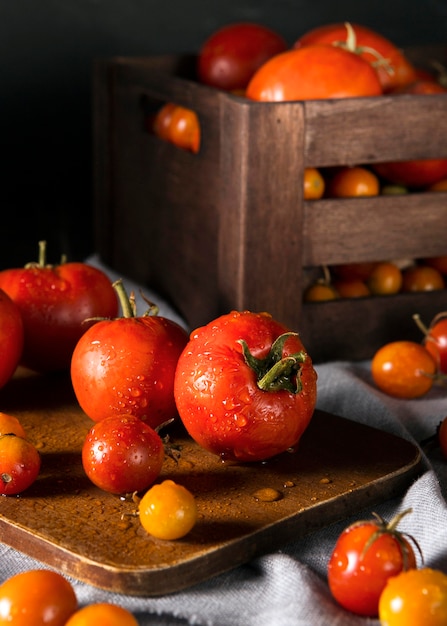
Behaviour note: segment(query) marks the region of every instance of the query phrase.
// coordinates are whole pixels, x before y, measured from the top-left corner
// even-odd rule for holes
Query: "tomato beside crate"
[[[347,263],[446,255],[447,231],[445,194],[423,191],[366,198],[303,200],[303,169],[447,157],[447,95],[407,95],[273,103],[257,102],[199,84],[195,79],[196,56],[166,56],[139,58],[123,57],[99,60],[95,67],[95,135],[97,248],[103,260],[138,282],[151,286],[170,300],[193,328],[231,310],[267,311],[284,324],[299,331],[303,341],[314,361],[370,358],[383,343],[398,339],[421,340],[412,316],[417,312],[427,324],[439,312],[447,309],[447,290],[303,304],[302,293],[307,269]],[[198,154],[188,153],[148,133],[143,119],[167,101],[195,110],[200,121],[201,141]],[[440,45],[405,50],[410,59],[428,68],[432,59],[446,63],[447,47]]]

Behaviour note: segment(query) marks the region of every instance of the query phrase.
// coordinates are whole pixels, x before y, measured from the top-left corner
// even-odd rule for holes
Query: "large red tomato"
[[[266,61],[273,56],[288,49],[285,41],[280,35],[269,28],[259,24],[247,22],[242,22],[224,26],[211,35],[202,46],[198,56],[198,78],[203,83],[218,88],[231,91],[245,89],[254,72]]]
[[[257,461],[269,458],[296,445],[309,423],[314,411],[316,400],[316,375],[311,358],[306,352],[298,335],[293,333],[266,313],[258,313],[233,311],[194,331],[178,362],[174,385],[175,398],[179,415],[192,438],[201,446],[218,455],[224,460]]]
[[[377,96],[382,94],[382,89],[376,72],[371,65],[359,55],[331,45],[323,44],[316,44],[281,53],[268,61],[256,72],[247,87],[246,96],[254,100],[263,101],[287,101],[367,96]]]
[[[75,394],[82,409],[94,421],[99,422],[107,417],[128,414],[138,417],[154,428],[177,415],[173,392],[174,375],[178,358],[188,340],[187,332],[172,320],[154,315],[136,316],[132,309],[123,307],[123,317],[98,322],[88,329],[80,339],[73,352],[71,367],[71,378]]]
[[[23,323],[19,308],[17,306],[5,292],[0,289],[0,351],[1,355],[0,364],[0,389],[10,380],[19,363],[22,354],[24,339]]]
[[[0,286],[10,297],[19,309],[22,317],[24,329],[24,345],[21,364],[37,371],[52,371],[69,369],[72,352],[77,342],[88,326],[85,321],[91,318],[116,316],[118,309],[118,301],[116,293],[109,278],[100,270],[83,263],[62,263],[58,265],[47,265],[44,260],[45,248],[41,243],[41,257],[38,263],[31,263],[22,268],[7,269],[0,272]]]
[[[416,72],[413,66],[400,49],[392,42],[374,30],[358,24],[335,23],[320,26],[307,32],[294,43],[294,48],[299,48],[316,43],[333,44],[344,46],[351,51],[355,51],[375,67],[381,83],[383,92],[387,92],[396,87],[412,82],[416,79]]]

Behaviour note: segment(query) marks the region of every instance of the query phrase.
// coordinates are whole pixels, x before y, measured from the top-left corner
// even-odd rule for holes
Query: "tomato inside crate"
[[[302,334],[303,341],[315,361],[369,358],[384,340],[419,336],[411,316],[418,312],[426,322],[447,306],[446,290],[428,294],[403,294],[382,298],[304,305],[302,299],[304,267],[399,258],[418,258],[446,254],[447,228],[445,194],[416,191],[400,196],[304,201],[302,183],[305,167],[331,167],[419,159],[447,158],[447,94],[413,95],[270,103],[256,102],[199,84],[195,79],[195,56],[174,56],[106,59],[97,63],[95,75],[95,135],[97,247],[102,259],[120,272],[159,292],[175,306],[193,329],[232,309],[265,311]],[[178,148],[145,131],[144,116],[150,104],[173,102],[197,112],[201,133],[200,150],[195,154]],[[407,50],[409,57],[427,66],[433,57],[444,64],[447,58],[445,45]]]

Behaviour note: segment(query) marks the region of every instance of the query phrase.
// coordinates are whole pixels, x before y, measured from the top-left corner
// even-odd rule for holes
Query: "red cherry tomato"
[[[88,326],[85,321],[90,318],[106,317],[114,317],[118,310],[118,300],[109,278],[100,270],[83,263],[62,263],[58,265],[47,265],[45,261],[45,242],[40,242],[40,262],[29,264],[23,268],[9,269],[0,272],[0,289],[4,290],[16,304],[22,316],[24,328],[24,346],[21,364],[38,371],[52,371],[69,369],[72,353],[76,343]]]
[[[5,495],[16,495],[23,492],[34,483],[38,476],[41,464],[41,458],[37,450],[33,444],[27,440],[12,433],[0,435],[0,494]]]
[[[160,436],[147,424],[138,418],[131,415],[122,415],[107,418],[94,425],[90,430],[84,442],[82,450],[82,461],[83,467],[89,479],[102,490],[117,494],[123,494],[141,491],[150,486],[158,477],[162,467],[164,456],[164,448]]]
[[[71,378],[75,394],[82,409],[93,421],[99,421],[113,415],[132,414],[146,422],[153,428],[176,416],[176,410],[173,392],[174,376],[178,358],[188,339],[186,331],[173,321],[156,315],[136,316],[123,294],[123,317],[98,322],[84,333],[74,349],[71,366]],[[122,288],[121,282],[117,287]]]
[[[441,180],[447,176],[447,159],[427,159],[423,160],[416,160],[380,163],[371,165],[377,174],[389,182],[398,185],[402,185],[411,189],[422,188],[433,184]]]
[[[270,58],[286,50],[288,45],[280,35],[269,28],[259,24],[248,22],[243,22],[224,26],[211,35],[202,46],[199,53],[197,70],[199,80],[203,83],[221,89],[230,91],[244,90],[256,70]]]
[[[378,615],[380,596],[389,578],[397,575],[401,572],[416,567],[415,553],[411,542],[395,528],[402,517],[406,512],[397,516],[389,524],[377,516],[375,520],[367,520],[354,523],[344,530],[337,541],[328,564],[328,582],[332,594],[339,604],[349,611],[360,615],[374,617]]]
[[[379,606],[379,613],[380,623],[384,626],[445,626],[447,622],[447,576],[443,571],[426,568],[420,568],[402,572],[389,580],[381,596]]]
[[[67,579],[55,571],[42,569],[23,571],[9,578],[0,585],[0,624],[11,626],[65,626],[67,621],[77,608],[77,599],[73,588]]]
[[[368,96],[377,96],[382,94],[382,89],[376,72],[369,63],[356,54],[334,46],[322,44],[316,44],[284,52],[267,61],[254,75],[247,87],[246,96],[252,100],[263,101],[287,101]]]
[[[416,79],[416,73],[413,66],[397,46],[378,32],[358,24],[335,23],[320,26],[307,32],[296,41],[293,47],[297,48],[318,43],[343,45],[352,51],[356,51],[368,62],[375,65],[378,76],[384,93],[398,86],[412,82]]]
[[[434,317],[428,329],[423,323],[418,314],[413,315],[414,320],[423,333],[424,337],[423,344],[426,349],[431,355],[435,361],[437,366],[437,370],[441,373],[447,375],[447,313],[442,313]]]
[[[425,347],[415,342],[402,340],[386,344],[377,350],[372,359],[371,366],[371,371],[374,382],[381,391],[395,397],[409,399],[420,397],[426,394],[433,385],[436,368],[436,362]]]
[[[12,377],[20,361],[22,355],[24,340],[24,333],[22,317],[19,308],[5,292],[0,288],[0,351],[1,355],[0,364],[0,388],[2,388]]]
[[[309,423],[314,411],[316,400],[316,374],[311,360],[297,334],[293,333],[266,313],[258,313],[233,311],[194,331],[179,359],[175,377],[174,392],[179,415],[192,438],[201,446],[218,455],[224,460],[257,461],[271,457],[296,445]]]
[[[155,134],[162,139],[171,143],[185,150],[197,153],[200,148],[200,139],[201,135],[200,128],[200,124],[196,113],[191,109],[168,102],[156,114],[152,125],[152,129]]]

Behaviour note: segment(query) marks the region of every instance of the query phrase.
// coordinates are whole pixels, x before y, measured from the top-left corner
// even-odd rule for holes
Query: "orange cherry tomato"
[[[441,273],[433,267],[420,265],[409,267],[403,271],[403,275],[402,290],[405,292],[412,292],[431,291],[444,289],[445,285],[444,279]]]
[[[37,449],[30,441],[12,433],[0,435],[0,494],[9,496],[20,494],[33,484],[39,474],[41,463],[41,458]]]
[[[412,341],[401,340],[386,344],[377,350],[371,361],[371,371],[374,382],[381,391],[393,397],[411,399],[423,396],[432,388],[436,371],[436,362],[424,346]]]
[[[374,65],[384,93],[395,87],[412,82],[416,79],[416,72],[413,66],[398,47],[392,42],[377,32],[362,25],[356,24],[334,23],[319,26],[307,32],[296,41],[293,47],[299,48],[317,43],[341,45],[348,49],[355,50],[365,60]],[[382,63],[377,64],[378,58],[382,58]]]
[[[379,603],[379,615],[380,623],[384,626],[445,626],[447,622],[447,575],[441,571],[428,568],[420,568],[402,572],[396,576],[389,579],[385,588],[381,595]]]
[[[171,480],[165,480],[160,484],[152,486],[142,498],[139,504],[139,518],[144,529],[151,535],[160,539],[169,540],[180,539],[190,532],[197,520],[197,507],[194,497],[189,490]]]
[[[26,434],[25,430],[19,420],[14,416],[0,412],[0,435],[11,434],[11,433],[24,439],[26,439]]]
[[[356,167],[346,167],[339,170],[329,182],[327,186],[327,196],[335,198],[372,196],[377,196],[380,192],[380,185],[378,177],[368,169],[363,167],[358,166]]]
[[[9,578],[0,585],[0,625],[11,626],[65,626],[67,621],[77,608],[77,599],[73,588],[67,579],[55,571],[42,569],[23,571]]]
[[[139,626],[136,618],[126,609],[118,605],[107,603],[95,603],[83,607],[74,613],[65,624],[65,626],[91,626],[95,625],[102,626]]]
[[[364,281],[355,278],[353,279],[338,280],[334,282],[334,287],[341,298],[351,298],[366,297],[371,295],[370,290]]]
[[[332,285],[322,281],[318,281],[311,285],[305,290],[303,298],[305,302],[312,302],[332,300],[338,299],[339,295],[335,289]]]
[[[390,295],[398,293],[401,289],[403,279],[402,272],[398,266],[391,262],[381,262],[374,267],[367,281],[367,284],[370,290],[373,295]]]
[[[272,102],[368,96],[377,96],[382,94],[382,89],[376,72],[369,63],[356,54],[331,45],[315,44],[281,53],[273,57],[258,69],[247,86],[246,96],[252,100]]]
[[[190,109],[168,102],[159,110],[155,116],[152,128],[154,133],[160,138],[173,144],[182,149],[195,153],[199,152],[201,135],[200,130],[200,124],[196,113]]]
[[[312,200],[319,199],[323,196],[325,188],[325,182],[324,178],[319,170],[316,168],[309,167],[311,168],[305,168],[304,175],[304,200]]]
[[[173,113],[177,105],[171,102],[167,102],[156,114],[153,123],[153,132],[160,138],[165,140],[169,140],[169,131]]]

